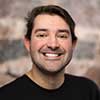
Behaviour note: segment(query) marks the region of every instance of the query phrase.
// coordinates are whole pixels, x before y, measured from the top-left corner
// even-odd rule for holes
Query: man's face
[[[39,15],[35,18],[34,25],[32,32],[31,39],[29,46],[29,48],[28,48],[33,62],[33,66],[34,66],[41,71],[51,73],[56,73],[62,71],[65,67],[70,61],[72,56],[74,44],[72,44],[72,40],[71,33],[69,26],[60,16],[56,15],[40,14],[42,15]]]

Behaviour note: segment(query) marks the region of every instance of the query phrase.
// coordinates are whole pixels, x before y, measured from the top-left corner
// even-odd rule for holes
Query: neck
[[[33,81],[40,86],[46,89],[56,89],[60,87],[63,83],[64,81],[64,71],[60,72],[56,74],[52,75],[48,74],[50,75],[47,75],[43,73],[38,70],[37,70],[34,68],[32,68],[26,75]]]

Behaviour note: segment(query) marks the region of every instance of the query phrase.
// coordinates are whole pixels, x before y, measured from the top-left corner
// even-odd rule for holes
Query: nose
[[[55,50],[59,48],[59,41],[58,41],[56,36],[50,36],[48,40],[47,46],[49,47],[47,48],[52,48],[50,49]]]

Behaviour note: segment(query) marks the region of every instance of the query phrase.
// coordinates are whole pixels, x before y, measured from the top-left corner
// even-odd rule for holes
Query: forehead
[[[46,14],[41,14],[37,16],[36,17],[34,21],[34,25],[41,25],[39,24],[46,25],[56,25],[54,26],[62,25],[62,27],[65,26],[65,27],[69,27],[68,23],[64,20],[61,16],[53,14],[54,15]]]

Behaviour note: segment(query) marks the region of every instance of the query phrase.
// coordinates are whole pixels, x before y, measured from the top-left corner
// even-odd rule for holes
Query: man
[[[73,51],[75,47],[77,41],[77,37],[75,36],[74,27],[75,29],[75,24],[73,20],[66,10],[58,6],[54,5],[48,5],[46,6],[40,6],[33,9],[26,19],[27,19],[27,32],[24,39],[24,43],[26,48],[30,54],[32,61],[32,69],[24,75],[17,79],[11,83],[6,85],[0,89],[0,99],[3,100],[7,100],[5,99],[7,96],[7,99],[12,100],[16,99],[21,100],[37,100],[41,99],[46,100],[100,100],[100,92],[98,88],[95,83],[88,79],[81,77],[65,74],[65,68],[69,63],[72,58]]]

